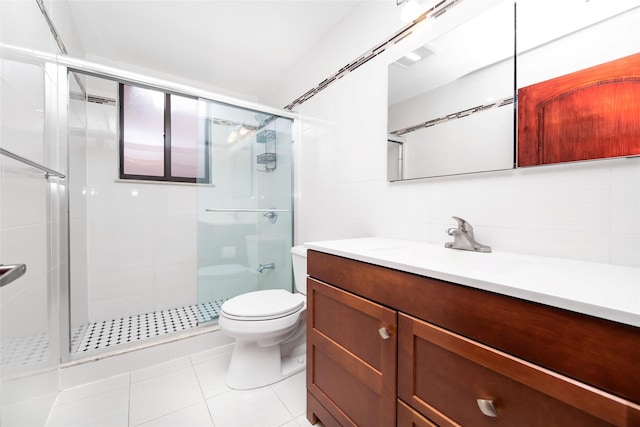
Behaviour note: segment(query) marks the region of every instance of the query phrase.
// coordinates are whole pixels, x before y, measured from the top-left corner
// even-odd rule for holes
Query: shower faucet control
[[[265,269],[274,270],[275,268],[275,267],[274,263],[268,263],[266,264],[260,264],[257,270],[259,272],[257,273],[262,273]]]
[[[276,212],[275,211],[271,211],[264,213],[262,216],[268,218],[271,223],[276,223],[278,216]]]

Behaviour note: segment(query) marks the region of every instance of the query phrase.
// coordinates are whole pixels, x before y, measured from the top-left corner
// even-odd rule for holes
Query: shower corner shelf
[[[270,142],[275,141],[276,137],[276,133],[275,130],[263,130],[256,135],[256,139],[258,143],[266,143]]]
[[[277,166],[276,163],[277,159],[276,150],[276,131],[272,129],[265,129],[256,134],[256,142],[264,145],[264,153],[257,155],[256,160],[256,164],[264,166],[264,169],[256,169],[261,172],[271,172],[275,170]]]
[[[266,165],[268,164],[275,163],[276,161],[276,153],[264,153],[257,156],[257,163]]]

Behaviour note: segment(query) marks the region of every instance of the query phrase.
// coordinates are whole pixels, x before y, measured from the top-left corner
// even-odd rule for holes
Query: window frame
[[[204,177],[189,177],[173,176],[171,173],[171,96],[174,95],[198,101],[198,98],[178,93],[169,92],[152,87],[119,82],[118,95],[119,115],[118,134],[119,142],[119,178],[123,180],[137,180],[163,182],[206,184],[210,183],[210,145],[207,131],[205,133],[204,148]],[[163,155],[164,159],[163,166],[164,175],[160,176],[132,174],[128,174],[124,173],[124,144],[125,146],[124,133],[124,89],[125,85],[129,86],[158,91],[164,94],[164,138]]]

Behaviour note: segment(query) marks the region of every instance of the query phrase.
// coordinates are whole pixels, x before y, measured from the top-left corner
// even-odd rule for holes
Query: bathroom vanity
[[[325,426],[570,426],[640,426],[640,269],[634,268],[500,253],[484,254],[453,250],[434,245],[373,238],[311,243],[308,251],[307,374],[307,418],[313,423],[319,419]]]

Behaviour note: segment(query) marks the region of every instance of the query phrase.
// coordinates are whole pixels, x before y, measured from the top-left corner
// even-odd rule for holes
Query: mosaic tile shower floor
[[[217,318],[224,300],[218,300],[205,303],[141,314],[123,318],[87,324],[74,329],[72,333],[71,342],[72,353],[81,353],[120,344],[130,343],[141,340],[187,329],[194,327],[201,323]]]

